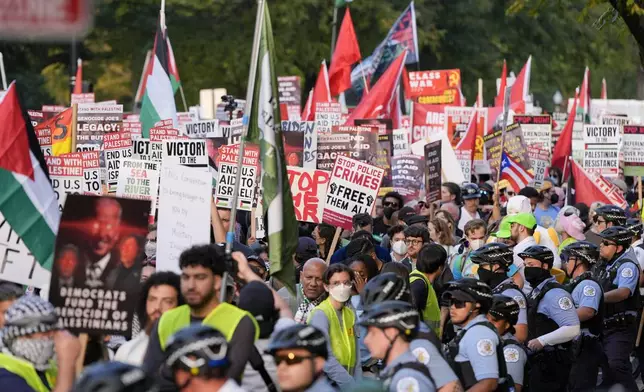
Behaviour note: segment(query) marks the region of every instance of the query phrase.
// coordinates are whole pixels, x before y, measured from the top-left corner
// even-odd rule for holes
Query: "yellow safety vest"
[[[436,294],[430,281],[422,272],[417,270],[410,273],[410,284],[420,279],[426,283],[428,290],[428,295],[425,308],[423,311],[423,320],[440,338],[442,334],[440,322],[441,318],[440,308]]]
[[[32,364],[26,361],[11,355],[4,354],[0,354],[0,367],[20,377],[36,392],[48,392],[52,390],[54,385],[55,386],[57,370],[55,366],[51,366],[45,373],[46,378],[49,385],[45,385]]]
[[[316,311],[322,311],[326,316],[329,322],[329,337],[333,354],[339,363],[346,368],[349,373],[352,374],[357,360],[355,334],[354,336],[355,315],[352,309],[345,306],[342,309],[342,321],[343,325],[341,326],[334,307],[332,305],[329,298],[327,298],[310,312],[307,322],[309,323],[313,315]]]
[[[202,324],[211,326],[221,332],[225,337],[227,341],[230,341],[239,323],[244,316],[249,316],[255,326],[255,341],[259,336],[259,328],[257,322],[251,314],[234,306],[227,303],[220,303],[217,307],[206,316],[202,322]],[[158,329],[159,340],[162,350],[165,350],[168,339],[175,333],[190,324],[190,307],[187,305],[182,305],[163,314],[159,320]]]

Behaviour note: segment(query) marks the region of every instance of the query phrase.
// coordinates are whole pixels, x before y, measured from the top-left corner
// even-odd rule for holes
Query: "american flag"
[[[534,180],[534,176],[521,167],[519,163],[514,160],[504,152],[502,154],[500,166],[501,180],[506,179],[517,193],[518,192]]]

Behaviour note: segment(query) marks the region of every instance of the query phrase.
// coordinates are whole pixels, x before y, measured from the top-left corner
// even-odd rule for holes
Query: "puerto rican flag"
[[[500,174],[501,180],[506,179],[510,184],[516,193],[518,192],[534,180],[534,176],[522,168],[520,164],[514,160],[503,151],[501,159],[501,167]]]

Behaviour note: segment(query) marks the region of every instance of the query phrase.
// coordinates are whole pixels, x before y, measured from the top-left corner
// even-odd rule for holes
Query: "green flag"
[[[335,8],[339,8],[344,6],[348,3],[350,3],[354,0],[335,0]]]
[[[270,274],[275,277],[293,292],[295,288],[295,274],[293,260],[298,241],[298,226],[295,216],[292,196],[288,179],[284,152],[278,96],[278,87],[274,64],[274,47],[271,23],[268,7],[264,1],[264,14],[257,58],[258,62],[248,129],[247,142],[260,144],[261,156],[264,210],[267,215],[267,235],[269,243]]]

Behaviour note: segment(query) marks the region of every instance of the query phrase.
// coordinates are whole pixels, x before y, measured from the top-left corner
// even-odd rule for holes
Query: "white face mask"
[[[476,250],[483,246],[485,243],[484,239],[477,239],[469,241],[469,245],[471,250]]]
[[[406,254],[407,252],[407,246],[403,239],[398,241],[394,242],[392,246],[392,251],[397,254],[402,256]]]
[[[147,257],[155,257],[156,255],[156,242],[148,241],[145,244],[144,250]]]
[[[335,300],[339,302],[344,303],[349,300],[351,296],[351,292],[352,286],[338,285],[339,286],[332,287],[329,291],[330,296]]]

